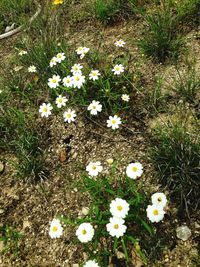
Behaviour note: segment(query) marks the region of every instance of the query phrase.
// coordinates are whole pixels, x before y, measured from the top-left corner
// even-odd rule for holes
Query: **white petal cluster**
[[[130,96],[126,94],[123,94],[121,97],[121,99],[125,102],[129,102],[130,98]]]
[[[109,119],[107,121],[107,127],[111,127],[113,130],[118,129],[120,124],[121,124],[121,118],[116,115],[112,116],[109,116]]]
[[[100,267],[98,264],[98,262],[97,264],[95,260],[90,260],[86,262],[83,266],[84,267]]]
[[[147,216],[152,223],[157,222],[155,223],[162,221],[164,217],[165,213],[164,207],[165,208],[167,204],[167,199],[165,194],[160,192],[156,192],[158,193],[154,193],[151,197],[152,203],[152,205],[148,205],[147,210],[146,208]]]
[[[33,73],[35,73],[37,70],[35,66],[33,65],[31,65],[30,67],[29,65],[28,72]]]
[[[125,42],[121,39],[117,41],[116,40],[115,45],[118,47],[125,47],[123,46],[127,43]]]
[[[65,86],[69,88],[73,87],[73,81],[72,77],[68,75],[67,77],[64,77],[62,81],[64,86]]]
[[[51,238],[58,238],[62,236],[63,230],[63,229],[59,220],[57,219],[53,219],[50,226],[49,234]]]
[[[98,70],[92,70],[89,75],[89,79],[94,81],[99,79],[100,73]]]
[[[66,106],[66,102],[69,100],[64,96],[60,95],[56,98],[56,104],[58,108],[60,108],[64,106]]]
[[[61,79],[59,75],[53,75],[53,77],[48,79],[48,86],[51,88],[57,88],[59,85],[59,81],[60,83]]]
[[[77,116],[75,110],[73,110],[69,108],[68,110],[64,112],[63,116],[64,118],[64,122],[66,122],[70,123],[75,121],[75,117]]]
[[[101,165],[102,164],[98,161],[96,162],[91,162],[86,166],[86,170],[90,176],[96,176],[100,173],[102,172],[103,168]]]
[[[113,217],[124,218],[127,216],[129,209],[129,205],[127,201],[123,199],[119,198],[116,198],[114,201],[113,199],[110,205],[110,211],[113,216]]]
[[[124,66],[121,64],[117,64],[117,66],[116,64],[112,70],[114,74],[115,75],[119,75],[124,72]]]
[[[91,116],[92,115],[97,115],[99,111],[100,113],[102,110],[102,106],[99,101],[97,101],[93,100],[88,107],[87,110],[90,111]]]
[[[76,231],[76,235],[80,242],[85,243],[86,243],[92,240],[92,239],[94,235],[94,230],[93,226],[89,223],[82,223],[78,228]]]
[[[141,163],[137,162],[135,163],[131,163],[127,166],[126,170],[126,174],[129,178],[134,179],[136,179],[142,175],[143,171],[143,167]]]
[[[125,222],[122,218],[112,217],[109,222],[106,226],[107,230],[112,237],[116,237],[118,238],[122,236],[123,236],[126,231],[127,228],[125,224],[124,226],[124,222]]]
[[[41,113],[41,116],[44,117],[49,117],[47,116],[51,115],[51,111],[53,108],[50,103],[46,104],[47,103],[43,103],[40,107],[39,109],[39,113]]]
[[[78,47],[76,51],[77,55],[81,56],[80,57],[80,59],[84,58],[87,53],[88,53],[90,49],[86,47]]]

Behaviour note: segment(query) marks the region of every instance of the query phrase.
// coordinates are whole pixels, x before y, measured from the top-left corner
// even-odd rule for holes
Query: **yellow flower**
[[[53,4],[56,5],[63,4],[63,0],[54,0]]]

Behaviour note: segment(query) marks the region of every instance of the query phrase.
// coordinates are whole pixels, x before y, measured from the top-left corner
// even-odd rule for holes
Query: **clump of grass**
[[[17,108],[6,108],[0,121],[0,127],[2,135],[1,137],[0,148],[7,151],[13,151],[17,158],[17,162],[13,162],[16,169],[17,176],[23,179],[28,180],[36,181],[46,177],[48,174],[48,170],[46,166],[43,151],[41,147],[41,141],[45,138],[41,136],[33,126],[31,122],[31,117],[26,118],[23,112]]]
[[[2,251],[1,249],[0,254],[12,253],[16,258],[19,254],[19,243],[21,238],[23,237],[21,233],[20,233],[12,227],[7,225],[0,227],[0,241],[2,241],[4,245]]]
[[[135,0],[130,0],[126,1],[120,0],[96,0],[95,3],[95,14],[97,18],[98,19],[102,22],[106,24],[111,24],[117,20],[117,19],[126,17],[137,12],[138,9],[144,9],[144,5],[142,5],[141,1]]]
[[[179,18],[182,23],[187,23],[185,22],[190,23],[192,22],[198,25],[199,25],[200,21],[200,1],[198,0],[184,0],[182,1],[175,1],[175,3],[174,4]]]
[[[167,92],[164,93],[162,90],[163,83],[163,79],[161,76],[157,76],[156,79],[154,87],[150,90],[148,91],[147,98],[149,109],[150,112],[152,116],[156,115],[157,114],[165,111],[166,109],[166,103],[168,96]]]
[[[142,39],[139,42],[139,46],[142,51],[147,57],[151,57],[155,59],[160,62],[163,62],[169,57],[177,58],[179,54],[180,49],[183,45],[183,41],[179,34],[177,29],[178,25],[178,17],[174,14],[172,9],[168,6],[164,6],[159,8],[152,14],[145,16],[145,20],[148,27],[145,32]]]
[[[180,213],[189,215],[191,213],[199,207],[199,188],[200,166],[200,143],[198,127],[192,125],[190,121],[190,116],[179,115],[177,119],[172,119],[157,125],[154,130],[153,135],[150,152],[150,156],[162,184],[168,187],[171,197],[178,205]],[[186,113],[181,110],[182,114]]]
[[[174,87],[176,91],[185,101],[193,103],[194,101],[195,103],[196,96],[200,88],[200,74],[199,76],[197,69],[196,71],[196,66],[192,63],[188,63],[186,69],[183,71],[179,71],[181,70],[177,69],[177,77],[175,80],[175,82]]]

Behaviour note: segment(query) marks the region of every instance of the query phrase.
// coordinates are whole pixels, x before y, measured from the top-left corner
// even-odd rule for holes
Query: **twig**
[[[19,27],[10,31],[0,35],[0,40],[7,38],[22,31],[22,28],[23,30],[24,26],[19,26]],[[37,3],[38,7],[38,8],[35,14],[31,17],[29,21],[29,25],[33,22],[40,13],[41,11],[41,5]]]

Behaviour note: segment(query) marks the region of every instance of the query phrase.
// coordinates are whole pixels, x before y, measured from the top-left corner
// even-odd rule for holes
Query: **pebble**
[[[184,241],[187,241],[191,235],[192,234],[190,229],[186,226],[182,225],[184,226],[181,226],[176,229],[176,233],[178,238]]]

